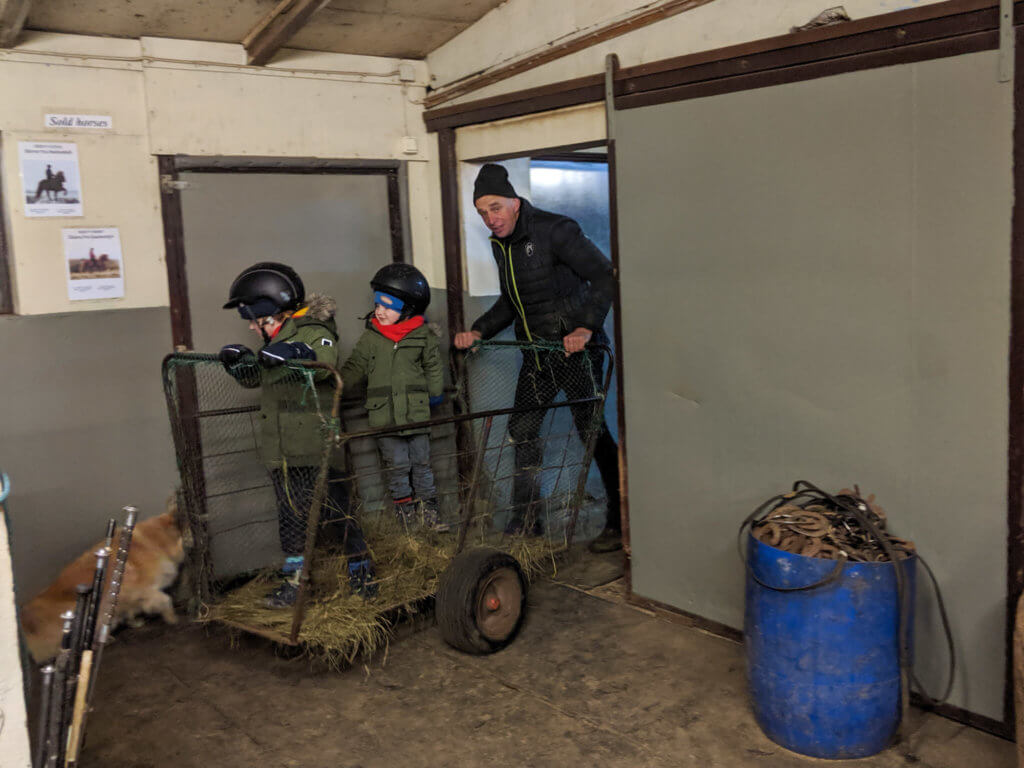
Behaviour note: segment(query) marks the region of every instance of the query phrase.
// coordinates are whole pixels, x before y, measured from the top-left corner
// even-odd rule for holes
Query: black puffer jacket
[[[516,228],[507,239],[491,238],[493,252],[499,271],[501,297],[471,327],[487,340],[515,322],[516,337],[521,340],[541,339],[558,341],[577,327],[586,327],[599,335],[613,298],[614,275],[610,261],[583,233],[578,224],[568,217],[534,208],[527,200],[520,198],[521,206]]]

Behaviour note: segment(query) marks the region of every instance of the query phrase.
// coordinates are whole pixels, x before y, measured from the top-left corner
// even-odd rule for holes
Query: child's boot
[[[438,499],[434,497],[421,501],[421,512],[423,524],[426,529],[435,532],[447,532],[451,527],[440,519]]]
[[[348,562],[348,571],[350,586],[353,593],[359,595],[365,599],[370,599],[376,596],[378,592],[374,563],[368,555],[358,559],[350,558]]]
[[[416,523],[416,519],[417,505],[411,496],[400,499],[393,500],[395,516],[403,527],[408,528]]]
[[[304,564],[304,556],[287,556],[281,571],[282,579],[281,583],[265,596],[264,605],[271,609],[284,609],[292,607],[297,600],[299,589],[299,582]]]

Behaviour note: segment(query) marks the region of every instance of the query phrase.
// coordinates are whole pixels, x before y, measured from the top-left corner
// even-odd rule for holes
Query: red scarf
[[[390,325],[382,325],[375,316],[372,319],[372,323],[376,330],[388,339],[396,343],[400,341],[410,332],[424,325],[425,319],[423,315],[418,315]]]

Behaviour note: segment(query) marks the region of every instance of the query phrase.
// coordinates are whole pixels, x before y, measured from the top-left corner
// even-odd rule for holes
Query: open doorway
[[[212,355],[228,343],[259,349],[263,343],[236,311],[223,309],[231,283],[244,269],[258,262],[281,262],[296,270],[304,283],[307,306],[315,294],[333,299],[340,365],[365,329],[365,317],[373,308],[370,280],[382,266],[406,259],[398,165],[356,166],[282,161],[253,163],[235,159],[161,158],[165,232],[167,240],[174,346]],[[172,425],[189,515],[200,515],[207,544],[190,551],[190,571],[223,578],[281,564],[283,553],[274,476],[256,456],[267,435],[260,427],[261,388],[245,388],[225,375],[217,380],[211,374],[170,374],[165,362],[165,387],[172,410]],[[371,442],[345,450],[344,461],[348,475],[377,471],[379,457]],[[341,416],[354,429],[366,422],[361,398],[343,400]],[[363,500],[379,500],[382,490],[375,475],[358,487]],[[351,484],[339,480],[332,488]],[[301,411],[302,403],[287,406]]]
[[[541,149],[508,157],[495,156],[462,161],[459,168],[460,188],[461,235],[466,274],[465,319],[467,327],[493,304],[500,292],[498,274],[488,231],[481,223],[472,199],[473,181],[483,163],[498,163],[506,168],[516,192],[537,208],[566,216],[576,221],[584,233],[606,257],[612,259],[612,237],[608,154],[603,144],[556,150]],[[579,538],[586,540],[598,535],[605,523],[604,510],[607,502],[605,490],[597,464],[590,467],[586,486],[587,500],[580,512]],[[614,439],[619,440],[620,409],[615,378],[611,377],[605,403],[605,418]],[[616,322],[614,306],[605,319],[604,328],[609,359],[617,360],[614,343]],[[572,433],[571,414],[563,408],[551,425],[552,433]],[[496,338],[513,338],[513,330],[509,328]],[[509,393],[515,388],[515,378],[508,382]],[[567,395],[563,392],[555,402],[565,401]],[[582,446],[576,446],[570,450],[582,450]]]

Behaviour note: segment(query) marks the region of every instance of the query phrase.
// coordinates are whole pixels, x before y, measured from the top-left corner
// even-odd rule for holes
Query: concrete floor
[[[622,604],[621,582],[589,590],[544,580],[531,590],[529,620],[513,646],[490,657],[471,657],[448,648],[433,627],[395,641],[386,655],[339,673],[316,668],[303,658],[281,658],[268,643],[244,637],[233,643],[226,630],[195,625],[174,627],[156,624],[123,632],[106,653],[83,764],[117,768],[299,766],[306,768],[373,768],[377,766],[648,766],[789,767],[823,762],[791,754],[765,738],[755,723],[747,701],[742,648],[736,644]],[[1016,765],[1014,744],[914,709],[903,742],[873,758],[844,764],[888,768],[912,764],[926,768],[1011,768]],[[606,561],[576,573],[577,586],[598,583],[609,569]]]

